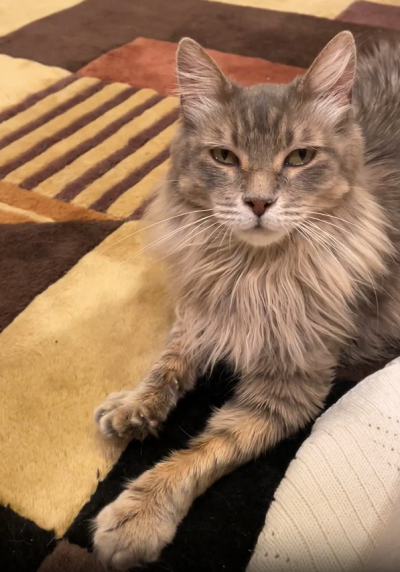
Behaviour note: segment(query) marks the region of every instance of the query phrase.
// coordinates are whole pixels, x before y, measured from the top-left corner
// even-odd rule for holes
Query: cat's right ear
[[[338,34],[328,43],[315,60],[303,78],[299,87],[302,92],[317,96],[328,97],[335,101],[340,105],[345,106],[351,103],[352,90],[353,86],[356,68],[356,48],[353,35],[347,31],[343,31]]]
[[[221,101],[229,89],[231,83],[222,72],[216,63],[197,42],[189,38],[185,38],[180,41],[177,52],[176,61],[176,68],[178,83],[178,94],[180,98],[181,107],[183,115],[194,122],[202,117],[217,101]]]

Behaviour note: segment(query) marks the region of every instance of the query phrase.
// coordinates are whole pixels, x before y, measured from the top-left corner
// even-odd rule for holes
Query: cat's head
[[[355,121],[351,103],[356,60],[356,51],[352,34],[343,31],[327,45],[304,76],[287,85],[265,84],[243,88],[227,78],[206,52],[194,40],[182,39],[177,52],[177,71],[181,109],[181,124],[172,146],[172,170],[175,193],[188,210],[211,209],[218,221],[233,231],[239,239],[256,246],[264,246],[278,241],[318,213],[334,209],[357,181],[362,161],[362,137]]]

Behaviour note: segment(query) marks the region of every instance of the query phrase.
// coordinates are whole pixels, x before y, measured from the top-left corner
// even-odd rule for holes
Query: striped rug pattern
[[[304,2],[269,0],[147,0],[141,3],[128,0],[2,0],[0,30],[0,240],[0,569],[4,572],[100,572],[91,548],[90,520],[122,490],[125,480],[137,476],[201,430],[212,410],[227,399],[236,380],[222,364],[186,398],[168,420],[159,439],[150,439],[145,443],[104,443],[93,430],[92,411],[108,392],[135,386],[162,349],[173,316],[162,263],[150,261],[142,247],[143,214],[168,166],[169,146],[178,121],[178,100],[171,95],[175,87],[174,61],[177,44],[182,36],[190,36],[202,43],[229,76],[247,86],[261,82],[284,83],[303,73],[324,45],[340,30],[351,29],[361,51],[370,39],[381,37],[400,42],[400,0],[362,1],[341,0]],[[310,427],[216,484],[197,501],[159,561],[146,569],[155,572],[246,572],[276,489],[295,454],[309,433]],[[341,374],[326,406],[330,405],[367,373],[359,369]]]
[[[106,84],[100,80],[72,75],[45,90],[28,98],[22,103],[4,111],[0,116],[0,179],[46,196],[105,213],[116,218],[135,218],[135,212],[159,177],[165,172],[168,162],[168,148],[177,120],[177,102],[175,98],[161,96],[150,89],[137,89],[121,83]]]

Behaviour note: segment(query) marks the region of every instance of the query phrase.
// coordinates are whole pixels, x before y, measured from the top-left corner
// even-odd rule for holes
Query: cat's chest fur
[[[310,257],[295,261],[285,258],[254,257],[249,260],[241,260],[236,257],[241,253],[227,252],[217,260],[204,258],[192,272],[186,265],[185,272],[182,309],[186,316],[186,323],[190,323],[189,344],[201,351],[206,361],[212,363],[220,359],[226,359],[242,372],[261,368],[265,373],[290,375],[306,369],[313,354],[318,353],[322,362],[325,355],[342,345],[353,328],[352,314],[346,308],[353,294],[352,285],[346,282],[349,278],[340,266],[316,266]]]

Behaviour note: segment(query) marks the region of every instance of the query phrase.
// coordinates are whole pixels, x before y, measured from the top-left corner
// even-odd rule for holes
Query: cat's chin
[[[266,247],[281,241],[287,234],[287,232],[283,230],[279,231],[274,231],[258,229],[252,230],[242,230],[236,231],[237,237],[242,241],[252,246],[260,248]]]

